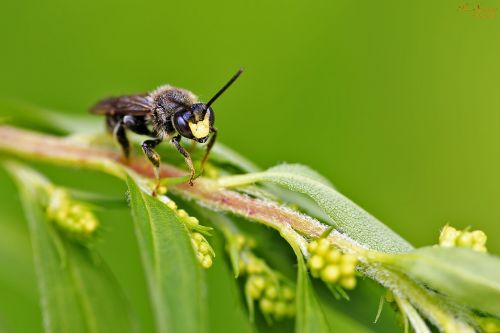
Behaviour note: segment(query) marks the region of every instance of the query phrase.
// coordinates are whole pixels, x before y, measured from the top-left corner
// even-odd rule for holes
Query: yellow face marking
[[[195,138],[200,139],[205,137],[209,134],[210,130],[210,126],[208,113],[207,113],[202,121],[200,121],[196,123],[188,122],[189,126],[192,133]]]

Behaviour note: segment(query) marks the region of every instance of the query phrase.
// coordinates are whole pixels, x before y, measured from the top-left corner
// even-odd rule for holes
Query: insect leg
[[[128,160],[130,155],[130,145],[128,139],[126,135],[125,128],[122,121],[121,120],[116,123],[114,128],[113,129],[113,135],[120,145],[122,149],[125,159]]]
[[[217,134],[217,129],[215,128],[211,128],[212,134],[207,145],[207,146],[204,157],[203,158],[201,162],[201,170],[203,171],[204,166],[206,162],[208,159],[209,154],[216,140]]]
[[[195,174],[195,169],[190,155],[180,144],[181,137],[179,134],[178,136],[174,136],[171,140],[171,141],[179,152],[183,155],[188,166],[190,170],[190,178],[189,183],[192,187]]]
[[[163,140],[160,138],[159,138],[151,140],[147,140],[142,143],[142,149],[145,154],[153,165],[156,179],[159,181],[160,177],[160,155],[153,149]]]

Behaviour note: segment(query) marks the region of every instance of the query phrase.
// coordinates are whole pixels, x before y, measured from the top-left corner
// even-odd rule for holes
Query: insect
[[[124,156],[128,160],[130,153],[130,144],[126,134],[126,130],[151,137],[142,143],[142,149],[154,168],[155,177],[159,183],[160,177],[160,157],[154,148],[164,140],[169,140],[184,158],[190,170],[190,177],[189,182],[191,186],[195,177],[195,169],[190,154],[180,143],[182,137],[201,143],[207,142],[205,154],[201,162],[201,171],[216,140],[217,131],[214,125],[215,115],[211,106],[234,82],[244,70],[240,69],[207,103],[199,102],[197,97],[190,91],[168,85],[164,85],[149,93],[106,98],[97,103],[90,109],[91,113],[105,115],[107,128],[113,135],[121,146]]]

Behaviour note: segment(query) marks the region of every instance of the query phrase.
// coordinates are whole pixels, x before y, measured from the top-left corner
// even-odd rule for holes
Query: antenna
[[[206,105],[207,105],[207,108],[219,98],[234,82],[242,73],[245,70],[242,68],[240,68],[236,74],[216,93],[210,100]]]

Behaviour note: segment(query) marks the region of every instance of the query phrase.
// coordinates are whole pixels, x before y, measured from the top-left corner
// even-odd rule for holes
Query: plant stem
[[[123,179],[125,178],[127,168],[140,175],[150,178],[154,177],[153,169],[147,160],[143,158],[131,158],[126,164],[122,159],[120,154],[113,150],[95,147],[81,142],[6,126],[0,126],[0,151],[12,155],[26,159],[44,161],[52,164],[83,168],[104,172]],[[279,230],[284,227],[289,227],[310,238],[319,237],[328,227],[315,219],[274,202],[250,197],[235,191],[222,188],[214,181],[200,176],[193,186],[186,184],[178,184],[170,186],[169,189],[189,200],[193,200],[200,204],[219,210],[228,211],[252,220],[257,221]],[[187,173],[167,163],[162,163],[160,172],[161,178],[182,177]],[[349,239],[345,236],[332,232],[330,237],[337,240],[343,244],[352,243],[354,247],[361,247],[354,241]]]

